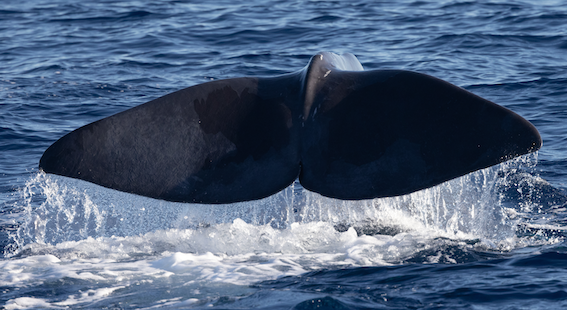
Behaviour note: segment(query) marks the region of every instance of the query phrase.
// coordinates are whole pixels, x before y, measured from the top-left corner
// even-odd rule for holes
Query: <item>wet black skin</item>
[[[298,178],[305,188],[329,197],[344,199],[366,199],[408,194],[539,149],[542,143],[539,133],[532,124],[513,112],[451,84],[433,77],[415,72],[397,70],[347,71],[328,52],[314,55],[307,68],[284,76],[261,78],[241,78],[213,81],[184,89],[82,127],[64,136],[47,149],[40,161],[40,168],[45,172],[84,180],[113,189],[168,201],[217,204],[252,200],[267,197],[283,189]]]

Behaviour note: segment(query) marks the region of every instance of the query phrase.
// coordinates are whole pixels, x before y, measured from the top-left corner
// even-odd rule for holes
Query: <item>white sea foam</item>
[[[94,290],[87,290],[86,292],[82,292],[76,296],[75,295],[69,296],[69,298],[65,300],[52,303],[45,299],[32,297],[21,297],[8,301],[4,307],[6,309],[27,309],[44,308],[67,309],[71,306],[78,304],[90,303],[101,299],[112,294],[115,290],[125,288],[119,285],[118,287],[102,288]]]
[[[253,225],[236,218],[231,224],[220,224],[200,229],[174,229],[152,232],[141,236],[88,238],[84,240],[63,242],[55,245],[31,244],[26,246],[24,251],[28,257],[14,258],[0,262],[0,286],[13,287],[57,286],[77,280],[96,286],[87,292],[69,292],[65,300],[50,301],[49,306],[71,306],[75,304],[86,304],[103,299],[116,290],[118,294],[127,294],[141,285],[150,285],[157,288],[184,287],[192,298],[205,301],[212,294],[203,287],[218,291],[232,290],[243,295],[251,284],[284,276],[300,275],[311,270],[383,265],[401,262],[427,247],[431,240],[426,237],[404,233],[393,235],[358,236],[353,227],[341,233],[325,222],[295,223],[288,229],[275,229],[269,225]],[[27,306],[34,307],[44,307],[49,300],[27,299],[23,296],[10,301],[7,306],[14,308]],[[186,299],[175,302],[188,302]]]

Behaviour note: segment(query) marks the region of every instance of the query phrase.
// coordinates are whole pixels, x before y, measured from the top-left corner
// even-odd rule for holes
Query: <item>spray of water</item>
[[[287,251],[281,246],[290,235],[300,231],[307,236],[325,235],[329,238],[346,238],[341,233],[378,236],[383,235],[400,237],[409,234],[456,240],[483,240],[484,245],[498,249],[511,249],[518,243],[518,230],[523,224],[521,213],[533,211],[537,202],[530,197],[535,195],[542,180],[533,173],[538,154],[530,154],[497,166],[478,171],[431,188],[404,196],[360,201],[344,201],[324,197],[306,190],[297,182],[275,195],[256,201],[222,205],[206,205],[174,203],[156,200],[116,191],[78,180],[38,173],[20,191],[22,198],[17,202],[23,210],[20,227],[13,235],[12,253],[16,254],[30,245],[62,245],[66,243],[107,237],[107,244],[130,236],[131,246],[136,238],[141,238],[139,246],[152,239],[152,235],[160,232],[169,233],[168,240],[177,240],[177,245],[193,239],[183,250],[197,252],[216,247],[210,242],[211,236],[223,236],[229,240],[238,234],[248,235],[249,242],[242,239],[238,246],[248,247],[246,251]],[[225,241],[217,247],[220,252],[229,252]],[[508,192],[518,193],[517,197],[510,199]],[[317,251],[317,247],[306,247],[307,251]],[[197,239],[204,240],[200,245]],[[203,238],[196,238],[201,233]]]

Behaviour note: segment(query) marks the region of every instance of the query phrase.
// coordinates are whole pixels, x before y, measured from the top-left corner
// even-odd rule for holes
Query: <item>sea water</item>
[[[565,242],[567,215],[567,1],[215,1],[90,1],[48,0],[4,1],[0,6],[0,218],[0,304],[7,309],[50,308],[373,309],[560,309],[567,306],[567,252]],[[278,194],[258,201],[224,205],[207,205],[171,203],[115,191],[89,183],[38,172],[37,165],[42,153],[50,144],[73,129],[182,88],[216,79],[246,76],[269,76],[301,70],[318,50],[355,54],[366,69],[407,69],[434,75],[515,111],[536,125],[545,143],[538,152],[409,195],[364,201],[339,201],[308,192],[296,182]]]

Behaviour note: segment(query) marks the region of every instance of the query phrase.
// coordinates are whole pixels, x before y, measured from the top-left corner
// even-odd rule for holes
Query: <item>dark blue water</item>
[[[43,0],[22,1],[6,0],[0,6],[0,246],[4,249],[0,264],[0,303],[7,309],[52,307],[61,308],[165,308],[268,309],[561,309],[567,305],[567,56],[567,1],[217,1],[211,4],[194,1],[97,1]],[[73,129],[179,89],[213,79],[280,74],[300,70],[317,51],[348,52],[355,54],[366,69],[407,69],[434,75],[515,111],[536,125],[545,143],[539,153],[457,179],[434,188],[403,197],[359,202],[343,202],[322,198],[295,185],[270,198],[257,202],[214,207],[163,202],[116,192],[82,182],[38,173],[39,157],[50,144]]]

